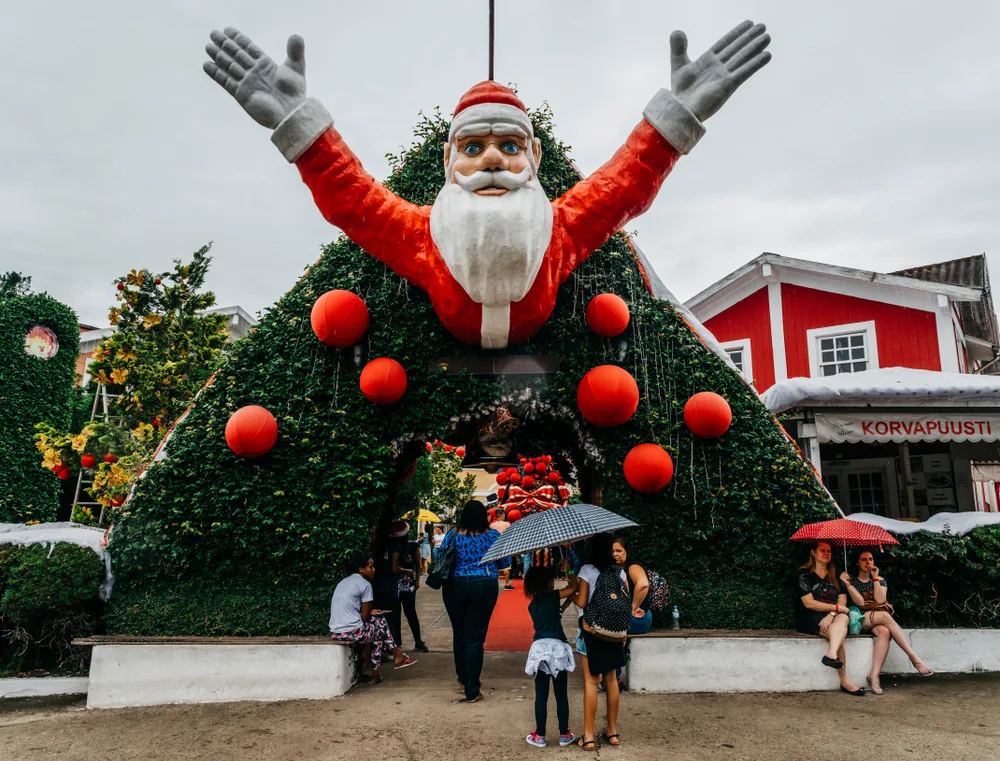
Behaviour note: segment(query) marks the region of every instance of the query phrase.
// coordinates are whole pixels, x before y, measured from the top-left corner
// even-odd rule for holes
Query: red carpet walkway
[[[533,639],[534,630],[527,608],[528,601],[523,592],[523,581],[513,580],[514,590],[501,590],[489,627],[485,644],[485,650],[513,652],[529,650]]]

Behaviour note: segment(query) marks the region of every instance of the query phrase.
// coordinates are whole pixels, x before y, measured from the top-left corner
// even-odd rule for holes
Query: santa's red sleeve
[[[272,135],[272,140],[289,162],[294,162],[325,219],[340,229],[354,242],[414,285],[426,289],[427,251],[425,243],[429,238],[429,207],[419,207],[398,197],[365,171],[361,163],[334,128],[332,117],[317,99],[310,98],[281,122]]]
[[[573,270],[630,220],[645,212],[653,202],[663,182],[681,155],[690,151],[704,133],[702,123],[665,88],[657,93],[643,112],[643,118],[613,157],[590,176],[580,181],[554,203],[556,222],[565,231],[568,245],[563,247],[563,261],[559,262],[560,282],[566,279]]]

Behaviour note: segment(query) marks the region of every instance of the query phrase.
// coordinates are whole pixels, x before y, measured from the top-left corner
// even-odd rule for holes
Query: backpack
[[[597,638],[614,643],[625,643],[627,636],[629,623],[632,616],[632,602],[626,586],[621,577],[621,570],[617,566],[600,573],[594,584],[594,590],[584,610],[583,625],[584,630]]]
[[[655,571],[646,570],[649,586],[646,599],[649,601],[649,608],[656,611],[669,609],[670,603],[670,595],[669,586],[665,579]]]

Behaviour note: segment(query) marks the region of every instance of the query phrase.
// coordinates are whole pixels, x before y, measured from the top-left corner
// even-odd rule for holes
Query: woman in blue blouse
[[[453,650],[456,672],[467,703],[474,703],[483,699],[480,680],[483,662],[484,643],[492,614],[498,598],[497,563],[480,564],[481,559],[500,535],[497,531],[490,529],[484,504],[474,500],[466,503],[463,509],[458,530],[449,532],[441,547],[456,546],[456,561],[451,580],[443,588],[443,599],[453,629]]]

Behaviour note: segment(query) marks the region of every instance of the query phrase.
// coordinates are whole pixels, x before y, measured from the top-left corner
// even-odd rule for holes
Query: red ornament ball
[[[525,464],[523,468],[525,474],[531,474],[535,472],[535,465],[530,462]]]
[[[522,465],[527,463],[528,462],[527,458],[523,457],[521,457],[520,456],[519,461]]]
[[[70,478],[71,474],[68,468],[67,469],[63,469],[56,472],[60,480],[66,480]]]
[[[671,480],[673,473],[673,463],[669,454],[660,446],[650,443],[645,443],[636,446],[630,450],[625,459],[623,468],[626,479],[633,488],[643,493],[652,493],[663,489]]]
[[[545,455],[542,459],[546,464],[551,464],[553,458],[549,455]]]
[[[509,476],[509,482],[515,485],[518,485],[522,483],[522,478],[520,474],[515,472],[514,474]]]
[[[119,291],[123,291],[125,289],[125,285],[123,283],[119,283],[117,286],[117,290]]]
[[[425,444],[425,448],[427,452],[431,452],[433,449],[433,445],[430,441]]]
[[[695,394],[685,404],[683,416],[686,426],[697,436],[703,438],[717,438],[723,435],[730,427],[732,420],[732,411],[727,401],[721,396],[715,393],[706,391]]]
[[[445,445],[444,448],[447,453],[451,453],[454,451],[454,447],[450,445]]]
[[[123,505],[126,501],[124,497],[115,497],[112,501],[112,506],[119,507]]]
[[[588,305],[585,314],[586,321],[592,331],[603,337],[613,337],[619,335],[627,328],[630,318],[630,311],[625,301],[615,294],[609,293],[602,293],[592,299]]]
[[[541,462],[535,465],[534,471],[536,475],[543,475],[547,472],[548,468],[544,462]]]
[[[496,483],[500,486],[506,486],[509,480],[508,476],[506,472],[502,472],[496,475]]]
[[[404,395],[407,387],[407,376],[405,370],[399,362],[390,358],[382,357],[370,361],[362,371],[360,378],[360,384],[362,392],[367,399],[375,404],[386,405],[396,402]]]
[[[546,479],[547,482],[554,485],[558,483],[560,479],[560,475],[555,471],[552,471],[547,474]]]
[[[109,453],[104,456],[103,461],[109,464],[113,464],[117,462],[117,458],[113,453]]]
[[[95,457],[89,454],[86,454],[81,457],[80,462],[81,466],[88,469],[93,468],[97,461]]]
[[[527,475],[522,478],[521,483],[522,487],[526,489],[530,489],[534,487],[535,483],[534,477],[530,475]]]
[[[310,319],[313,330],[319,340],[325,344],[340,348],[348,347],[358,342],[369,328],[369,314],[366,304],[358,295],[346,290],[333,290],[325,293],[317,299],[313,306]]]
[[[160,285],[162,281],[160,281],[162,280],[158,278],[154,280],[154,284],[156,285]]]
[[[586,420],[598,426],[607,427],[620,425],[630,419],[637,409],[639,400],[639,389],[634,379],[625,369],[612,365],[601,365],[587,372],[581,380],[577,392],[577,403],[581,413]]]
[[[455,454],[460,458],[464,458],[466,454],[466,450],[465,447],[459,447],[455,449]]]
[[[513,523],[520,519],[524,516],[521,511],[517,509],[513,509],[506,513],[506,518],[508,523]]]
[[[232,415],[226,425],[225,434],[226,441],[231,450],[237,455],[248,458],[255,458],[267,454],[275,445],[278,434],[278,426],[275,418],[267,409],[256,405],[249,405],[241,408]]]

